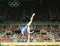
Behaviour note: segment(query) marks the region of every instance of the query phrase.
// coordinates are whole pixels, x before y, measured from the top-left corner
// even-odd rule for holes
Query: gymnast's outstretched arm
[[[30,32],[30,27],[28,27],[27,32],[30,34],[34,32],[35,31]]]
[[[33,31],[29,33],[34,33],[34,31]]]

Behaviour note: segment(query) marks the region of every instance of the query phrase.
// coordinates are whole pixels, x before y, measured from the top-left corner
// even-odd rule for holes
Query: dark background
[[[28,21],[34,11],[36,14],[34,20],[35,21],[60,21],[60,1],[58,0],[16,0],[20,2],[20,5],[17,7],[10,7],[8,4],[9,0],[4,0],[0,0],[0,22],[13,22],[11,21],[15,22],[19,22]],[[11,1],[13,0],[10,0]]]

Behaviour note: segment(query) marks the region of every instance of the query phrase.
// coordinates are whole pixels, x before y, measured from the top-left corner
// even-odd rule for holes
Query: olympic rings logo
[[[18,7],[20,4],[20,2],[18,1],[9,1],[8,4],[10,7]]]

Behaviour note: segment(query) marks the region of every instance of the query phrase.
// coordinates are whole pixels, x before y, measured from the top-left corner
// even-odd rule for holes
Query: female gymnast
[[[27,23],[28,24],[24,26],[21,31],[23,37],[26,35],[28,35],[28,42],[30,42],[30,34],[34,32],[35,31],[30,32],[30,26],[32,22],[35,15],[35,13],[33,13],[31,19],[30,17],[30,21]]]

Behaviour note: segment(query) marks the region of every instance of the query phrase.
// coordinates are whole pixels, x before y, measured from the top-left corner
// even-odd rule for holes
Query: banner
[[[20,5],[20,1],[14,0],[10,1],[8,1],[8,5],[11,7],[18,7]]]

